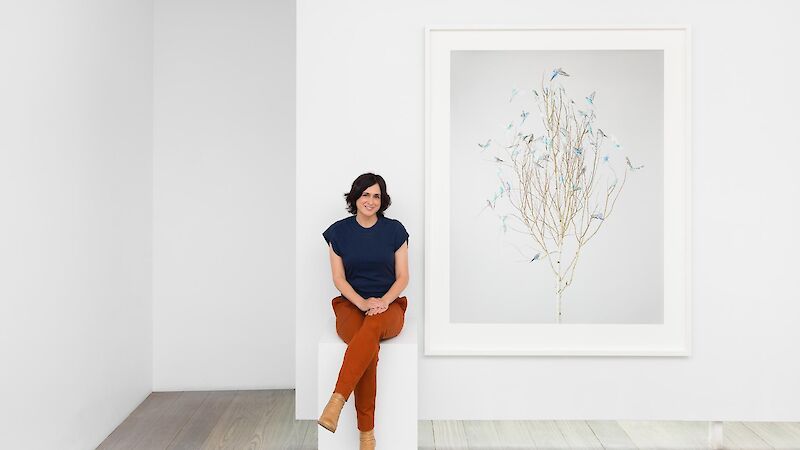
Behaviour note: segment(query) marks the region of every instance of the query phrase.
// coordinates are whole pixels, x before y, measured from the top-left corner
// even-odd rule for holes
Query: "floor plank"
[[[199,405],[186,423],[167,448],[169,450],[192,450],[201,448],[220,418],[230,405],[237,394],[237,391],[203,391],[206,395],[204,401]]]
[[[261,419],[257,427],[261,432],[264,437],[264,444],[257,448],[261,449],[278,450],[292,448],[297,445],[299,428],[295,426],[296,422],[294,419],[294,390],[276,390],[273,406]]]
[[[727,450],[752,450],[771,449],[774,448],[755,433],[755,432],[740,422],[723,422],[723,447]]]
[[[505,449],[529,448],[535,448],[535,444],[524,421],[514,420],[504,420],[500,421],[492,421],[494,427],[497,433],[499,439],[498,446]]]
[[[317,449],[318,445],[318,428],[320,427],[316,420],[310,420],[308,428],[303,442],[302,449]]]
[[[251,449],[260,448],[266,445],[263,430],[257,428],[264,415],[270,414],[275,402],[276,395],[275,391],[260,390],[256,391],[239,391],[216,425],[211,431],[203,446],[204,449],[239,449],[246,448]]]
[[[619,421],[620,425],[640,449],[674,449],[697,450],[708,448],[708,422],[674,421],[632,421]]]
[[[138,448],[166,449],[181,431],[194,414],[195,412],[208,396],[208,392],[196,392],[188,391],[186,392],[180,392],[177,398],[168,405],[164,407],[148,431],[137,444]]]
[[[791,424],[784,422],[745,422],[744,425],[755,433],[764,441],[769,445],[776,449],[796,449],[800,448],[800,430],[796,430]]]
[[[597,438],[604,449],[626,450],[637,449],[636,445],[620,425],[615,421],[586,421],[591,428]]]
[[[555,422],[570,447],[579,449],[588,448],[597,448],[602,449],[602,446],[592,430],[585,421],[577,420],[565,420]]]
[[[443,420],[441,421],[433,421],[434,442],[436,450],[447,449],[466,449],[468,445],[467,437],[464,427],[463,421],[451,420]]]
[[[495,447],[495,449],[499,441],[499,437],[491,421],[483,420],[468,420],[463,422],[466,436],[468,448],[477,450],[488,449]]]
[[[139,444],[157,425],[158,420],[163,411],[171,406],[182,392],[152,392],[103,442],[97,449],[108,450],[135,449],[142,448]]]
[[[525,421],[525,424],[535,444],[536,448],[543,449],[568,449],[569,445],[566,440],[555,421]]]
[[[421,450],[434,450],[435,448],[433,432],[433,428],[432,421],[428,420],[418,420],[418,448]]]
[[[676,441],[686,448],[693,449],[704,450],[709,448],[709,432],[710,422],[706,421],[659,421],[666,430],[674,436],[681,436],[682,438]]]

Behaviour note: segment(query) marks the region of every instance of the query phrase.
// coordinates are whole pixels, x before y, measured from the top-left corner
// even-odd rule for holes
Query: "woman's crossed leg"
[[[401,297],[393,301],[383,313],[367,315],[346,298],[339,296],[331,300],[336,317],[336,330],[341,339],[348,344],[334,391],[340,393],[347,399],[354,392],[359,431],[368,431],[374,428],[374,417],[376,390],[377,363],[379,358],[380,340],[393,338],[401,332],[404,322],[404,315],[407,305],[407,297]]]

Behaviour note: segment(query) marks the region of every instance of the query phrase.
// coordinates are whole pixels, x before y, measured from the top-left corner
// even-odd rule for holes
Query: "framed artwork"
[[[578,28],[426,27],[425,355],[640,355],[685,356],[690,355],[690,29],[683,27]]]

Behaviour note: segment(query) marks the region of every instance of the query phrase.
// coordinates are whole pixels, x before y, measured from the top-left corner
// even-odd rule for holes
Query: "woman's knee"
[[[378,327],[381,325],[382,319],[383,318],[379,317],[382,313],[378,314],[368,315],[365,316],[363,321],[362,326],[374,327]]]
[[[395,300],[390,303],[387,311],[396,310],[400,312],[400,314],[405,314],[407,307],[407,299],[404,295],[403,297],[399,297]]]
[[[368,327],[368,331],[373,333],[380,338],[383,339],[396,336],[402,328],[404,320],[402,314],[393,314],[388,310],[385,312],[365,317],[362,327]]]
[[[385,319],[389,318],[387,317],[386,312],[382,313],[371,315],[366,316],[362,324],[362,328],[366,328],[370,332],[374,334],[379,337],[383,335],[388,326],[389,322]]]
[[[335,312],[337,304],[341,302],[340,301],[341,296],[337,296],[337,297],[332,298],[331,303],[332,308]]]

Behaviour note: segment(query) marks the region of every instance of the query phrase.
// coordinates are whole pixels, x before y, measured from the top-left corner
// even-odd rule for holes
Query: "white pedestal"
[[[418,445],[418,413],[417,366],[418,356],[417,323],[414,317],[406,317],[403,329],[399,335],[393,338],[380,341],[379,359],[377,369],[377,387],[375,417],[375,435],[378,448],[382,450],[403,450],[416,449]],[[326,324],[318,344],[318,399],[317,418],[327,403],[335,386],[347,346],[336,334],[335,318],[331,318]],[[351,394],[342,410],[335,434],[315,423],[318,430],[318,450],[350,450],[358,448],[359,440],[354,394]]]

